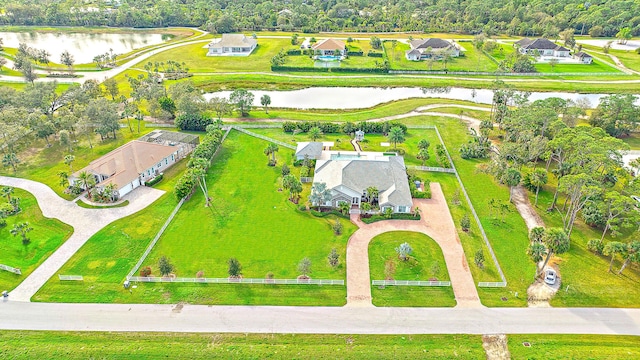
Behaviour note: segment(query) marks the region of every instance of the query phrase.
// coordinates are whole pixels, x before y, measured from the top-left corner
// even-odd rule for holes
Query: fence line
[[[59,275],[59,280],[64,281],[83,281],[83,276],[79,275]]]
[[[4,270],[18,275],[21,275],[21,270],[17,268],[14,268],[10,266],[2,264],[0,264],[0,270]]]
[[[238,127],[246,129],[250,129],[255,128],[255,129],[268,128],[282,128],[282,123],[274,123],[270,124],[236,124],[232,126],[237,127]]]
[[[486,245],[488,248],[492,258],[501,278],[502,282],[497,284],[505,284],[502,286],[492,286],[495,287],[502,287],[506,286],[507,281],[501,268],[497,258],[494,252],[483,227],[473,205],[452,159],[446,147],[437,127],[435,127],[436,133],[445,151],[448,160],[452,168],[455,172],[455,175],[458,181],[466,200],[469,206],[473,216],[480,230]]]
[[[507,283],[505,282],[479,282],[478,285],[478,287],[497,288],[495,287],[506,287]]]
[[[183,204],[186,198],[182,198],[163,225],[162,227],[151,242],[139,260],[134,267],[127,276],[127,281],[138,271],[142,264],[153,248],[161,236],[175,216]]]
[[[145,277],[133,276],[127,279],[132,282],[167,283],[200,283],[245,284],[264,284],[287,285],[305,285],[309,284],[316,285],[344,285],[344,280],[318,279],[275,279],[253,278],[242,278],[238,279],[234,278],[190,278],[178,277],[174,278],[170,277]]]
[[[612,72],[608,73],[604,72],[584,73],[542,73],[538,72],[534,73],[511,73],[489,72],[476,72],[454,71],[448,71],[404,70],[389,70],[388,74],[397,74],[402,75],[402,74],[425,75],[468,75],[491,76],[504,76],[508,77],[519,76],[531,76],[535,77],[544,76],[607,76],[614,75],[612,76],[628,75],[622,72]]]
[[[451,168],[434,167],[420,166],[406,166],[410,169],[414,169],[422,171],[436,172],[449,173],[455,173],[455,170]]]
[[[436,126],[432,125],[407,125],[407,129],[436,129]],[[444,144],[443,145],[444,147]]]
[[[372,280],[372,285],[385,286],[415,286],[438,287],[450,287],[452,282],[448,281],[418,281],[396,280]]]
[[[243,128],[233,125],[229,127],[251,136],[264,140],[271,142],[290,149],[295,150],[296,150],[296,147],[294,146],[281,141],[270,138],[250,131]]]

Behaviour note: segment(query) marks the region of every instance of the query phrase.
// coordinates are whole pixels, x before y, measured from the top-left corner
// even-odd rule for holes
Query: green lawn
[[[536,335],[508,335],[508,346],[513,359],[543,359],[547,360],[560,359],[618,359],[622,360],[640,358],[640,338],[636,336],[587,335],[534,334]],[[523,346],[523,342],[529,342],[531,346],[527,347]]]
[[[377,63],[382,63],[382,58],[369,57],[365,55],[366,56],[350,56],[344,60],[340,61],[340,67],[345,68],[375,68]],[[300,67],[309,67],[311,71],[315,66],[316,62],[322,65],[322,61],[316,61],[311,58],[307,55],[300,55],[298,56],[287,56],[285,66]]]
[[[622,139],[624,142],[628,144],[631,150],[640,150],[640,134],[638,133],[634,133],[627,137]]]
[[[427,281],[431,280],[448,281],[449,277],[443,254],[438,244],[431,238],[423,234],[411,232],[389,232],[377,236],[370,241],[369,248],[369,259],[371,280],[385,280],[385,266],[388,261],[395,265],[394,280],[414,280]],[[402,286],[389,286],[382,288],[372,286],[373,303],[377,306],[456,306],[452,287],[424,287]],[[400,261],[394,249],[404,242],[409,243],[413,250],[411,257],[408,261]]]
[[[547,63],[536,63],[535,67],[538,72],[545,73],[615,73],[622,74],[619,70],[610,66],[606,64],[601,63],[595,59],[591,64],[559,64],[552,66]]]
[[[237,57],[231,56],[207,57],[207,42],[200,42],[167,50],[151,57],[134,66],[137,68],[142,69],[147,62],[165,62],[169,60],[176,61],[180,63],[184,62],[191,72],[195,73],[202,72],[243,72],[270,71],[270,60],[274,56],[282,49],[290,46],[290,39],[262,39],[258,38],[258,47],[248,56]]]
[[[167,255],[176,266],[176,276],[194,277],[198,271],[204,271],[206,277],[227,277],[227,259],[236,256],[243,266],[243,276],[249,278],[263,278],[270,271],[278,278],[294,278],[298,276],[297,265],[302,258],[309,257],[312,262],[312,272],[308,275],[317,279],[345,279],[345,265],[334,270],[329,266],[326,258],[332,248],[337,248],[343,262],[348,237],[356,228],[343,218],[344,233],[336,237],[331,229],[334,218],[315,218],[309,213],[300,213],[294,204],[288,201],[285,192],[280,192],[280,167],[273,168],[266,166],[267,157],[262,153],[268,142],[233,131],[229,136],[209,173],[207,180],[213,202],[213,208],[205,208],[202,194],[198,193],[184,205],[143,265],[151,266],[154,274],[158,274],[156,264],[160,256]],[[292,167],[292,150],[279,148],[279,164],[288,163]],[[184,249],[184,238],[189,238],[191,251]]]
[[[50,255],[72,234],[73,228],[57,220],[44,217],[33,195],[15,187],[13,196],[21,199],[21,212],[7,218],[7,226],[0,229],[0,264],[2,264],[21,269],[23,275],[18,275],[4,271],[0,271],[0,291],[12,289],[25,279],[28,275]],[[21,236],[15,237],[10,232],[14,224],[28,222],[33,229],[27,236],[32,240],[28,246],[22,245]],[[2,198],[0,203],[4,203],[6,199]]]
[[[18,331],[1,331],[0,336],[0,354],[11,359],[55,358],[74,359],[107,359],[129,357],[137,359],[179,358],[198,359],[224,358],[231,359],[264,359],[269,358],[292,359],[326,359],[330,358],[351,359],[413,359],[427,357],[431,359],[449,359],[453,358],[476,359],[484,357],[481,337],[477,335],[317,335],[295,334],[227,334],[205,333],[200,334],[186,333],[88,332]]]
[[[497,65],[481,52],[474,48],[471,42],[459,42],[459,45],[467,51],[461,51],[461,56],[456,58],[451,58],[447,65],[447,71],[469,71],[492,72],[497,70]],[[418,70],[425,71],[429,70],[428,65],[426,61],[411,61],[406,59],[405,52],[410,49],[410,45],[398,42],[394,51],[392,42],[386,41],[384,45],[392,70]],[[431,71],[442,71],[444,68],[442,61],[434,61]]]

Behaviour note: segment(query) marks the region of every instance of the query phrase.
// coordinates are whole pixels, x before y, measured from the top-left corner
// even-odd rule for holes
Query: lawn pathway
[[[130,202],[127,206],[117,208],[91,209],[82,208],[73,202],[62,199],[50,188],[46,185],[35,181],[18,178],[0,176],[0,185],[24,189],[35,196],[42,212],[45,217],[57,219],[75,228],[73,234],[50,256],[10,293],[9,299],[13,301],[28,301],[86,242],[90,237],[112,222],[142,210],[155,201],[165,192],[163,191],[142,186],[124,197]],[[39,224],[30,224],[35,228]],[[84,275],[82,274],[69,274],[73,275]]]
[[[471,273],[440,184],[431,182],[430,186],[432,195],[432,199],[414,199],[414,206],[421,208],[422,216],[420,221],[410,220],[403,220],[381,221],[370,224],[365,224],[359,220],[358,215],[352,215],[352,220],[359,228],[350,238],[347,247],[347,307],[372,307],[370,268],[369,267],[368,248],[369,242],[376,236],[389,231],[412,231],[422,233],[434,239],[442,249],[457,303],[457,307],[466,307],[475,308],[482,307]]]

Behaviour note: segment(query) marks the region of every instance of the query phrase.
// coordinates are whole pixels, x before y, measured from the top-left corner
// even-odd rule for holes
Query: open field
[[[468,359],[484,357],[484,353],[480,336],[472,335],[317,335],[283,334],[231,334],[127,333],[86,332],[4,331],[0,333],[0,354],[12,359],[55,358],[76,359],[99,358],[119,358],[126,355],[141,359],[176,358],[202,359],[217,358],[229,358],[262,359],[268,358],[301,359],[335,358],[348,359],[387,359],[391,356],[395,359],[414,359],[427,356],[431,359],[448,359],[456,357]]]
[[[44,217],[33,195],[23,190],[15,188],[12,197],[21,199],[21,212],[7,218],[7,226],[0,229],[0,264],[2,264],[21,269],[23,275],[18,275],[4,271],[0,271],[0,291],[12,289],[20,283],[67,239],[74,232],[71,227],[57,220]],[[34,229],[27,234],[31,241],[30,245],[23,245],[20,236],[13,236],[10,232],[14,225],[26,221]],[[1,198],[0,203],[4,203],[7,199]]]
[[[587,335],[567,335],[546,334],[542,335],[508,335],[508,340],[509,350],[513,359],[607,359],[630,359],[640,357],[640,338],[631,336]],[[523,342],[528,342],[532,345],[528,347],[523,346]]]
[[[345,264],[334,270],[329,266],[326,258],[332,248],[337,248],[343,263],[347,239],[356,228],[346,220],[340,219],[344,226],[344,234],[336,237],[330,227],[335,217],[315,218],[309,213],[301,213],[287,199],[287,192],[278,192],[280,185],[280,167],[266,167],[267,157],[262,153],[267,142],[234,131],[230,134],[210,171],[207,180],[213,202],[212,208],[205,208],[202,194],[198,193],[185,203],[144,264],[150,266],[157,276],[157,260],[164,255],[168,256],[176,266],[176,276],[194,277],[198,271],[203,271],[206,277],[227,277],[227,260],[232,257],[238,258],[243,267],[243,276],[249,278],[264,278],[269,271],[277,278],[296,278],[299,274],[296,267],[301,258],[308,257],[312,260],[312,271],[309,275],[316,279],[343,279],[345,275]],[[293,151],[281,147],[278,154],[279,164],[287,163],[293,168],[291,160]],[[191,251],[184,248],[184,239],[189,239]],[[246,185],[239,186],[238,181]]]
[[[388,232],[373,238],[369,244],[369,259],[371,280],[382,280],[386,278],[385,269],[387,262],[393,263],[396,270],[392,276],[394,280],[413,280],[428,281],[434,279],[441,281],[448,281],[449,277],[443,254],[439,246],[434,240],[423,234],[410,232]],[[456,306],[452,288],[448,287],[387,286],[383,288],[371,286],[374,306]],[[409,243],[413,250],[410,259],[405,262],[400,260],[394,249],[404,242]]]
[[[589,73],[616,73],[620,74],[621,72],[617,69],[606,64],[602,63],[595,59],[591,64],[556,64],[554,67],[547,63],[536,63],[535,67],[538,72],[547,73],[585,73],[586,76]],[[599,79],[599,77],[594,77],[594,79]]]

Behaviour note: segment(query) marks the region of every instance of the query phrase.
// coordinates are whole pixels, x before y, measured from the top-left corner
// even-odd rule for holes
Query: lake
[[[450,87],[452,88],[443,88],[425,89],[414,87],[382,88],[363,87],[315,87],[288,91],[251,91],[255,96],[254,105],[260,106],[260,97],[265,94],[271,96],[271,107],[306,109],[352,109],[372,107],[387,102],[412,98],[437,98],[463,100],[475,102],[481,104],[492,104],[493,91],[486,89],[475,89],[475,96],[473,89]],[[588,100],[593,108],[597,106],[601,97],[608,94],[585,94],[554,92],[532,92],[528,100],[532,101],[554,97],[575,100],[584,98]],[[229,98],[230,90],[204,94],[206,99],[216,96]]]
[[[111,49],[117,54],[123,54],[142,47],[159,44],[170,39],[170,35],[165,34],[143,33],[139,32],[133,33],[74,33],[0,32],[5,47],[17,48],[20,42],[26,43],[30,48],[47,50],[51,54],[50,61],[60,64],[60,54],[66,50],[70,52],[74,57],[76,64],[91,63],[96,55],[104,54]]]

